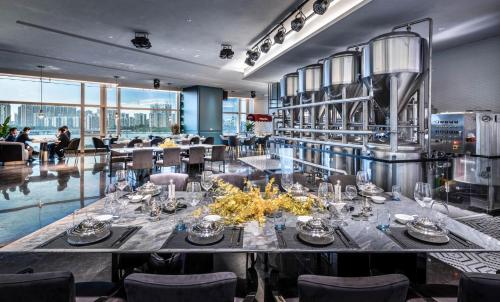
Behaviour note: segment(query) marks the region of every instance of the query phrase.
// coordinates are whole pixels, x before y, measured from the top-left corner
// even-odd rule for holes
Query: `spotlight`
[[[268,38],[266,38],[262,44],[261,43],[260,49],[263,53],[267,53],[270,50],[271,46],[271,40]]]
[[[254,61],[258,60],[260,56],[260,52],[257,50],[248,50],[247,52],[247,56],[253,61]]]
[[[252,91],[250,92],[251,98],[255,98],[256,96],[256,92],[254,91]]]
[[[319,15],[323,15],[326,11],[328,8],[329,2],[331,1],[327,0],[315,0],[313,4],[313,12]]]
[[[137,48],[144,48],[148,49],[152,47],[152,45],[148,37],[150,35],[146,32],[135,32],[135,38],[131,40],[132,44]]]
[[[250,66],[254,66],[255,64],[254,60],[253,62],[250,57],[247,57],[245,61],[246,64]]]
[[[282,44],[283,43],[285,38],[286,30],[283,26],[282,24],[281,26],[278,30],[274,37],[274,42],[278,44]]]
[[[291,29],[297,32],[299,32],[303,27],[305,23],[305,17],[301,10],[295,17],[295,19],[291,21]]]
[[[228,44],[222,44],[222,48],[220,52],[219,57],[222,59],[232,59],[234,54],[234,51],[232,50],[232,46]]]
[[[153,85],[154,89],[159,89],[160,87],[160,80],[158,79],[154,79],[153,81]]]

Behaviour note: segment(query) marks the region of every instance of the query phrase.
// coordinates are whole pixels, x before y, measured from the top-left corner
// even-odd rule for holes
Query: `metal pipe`
[[[390,121],[389,119],[390,125],[390,146],[391,152],[397,152],[398,148],[398,113],[397,115],[398,109],[398,80],[396,76],[391,76],[390,79]]]
[[[292,157],[283,157],[285,158],[289,158],[296,162],[306,165],[310,166],[324,170],[334,172],[340,173],[345,175],[349,174],[344,170],[342,170],[328,167],[312,163],[308,161],[307,161]]]
[[[329,100],[320,102],[303,104],[275,108],[278,109],[291,109],[307,107],[318,106],[335,104],[348,103],[362,101],[367,101],[372,100],[373,97],[369,96],[362,96],[364,97],[349,98],[341,99]]]
[[[325,141],[308,139],[304,139],[296,138],[281,136],[275,136],[271,137],[271,139],[280,140],[286,140],[293,141],[310,143],[324,145],[331,146],[348,147],[346,148],[363,149],[363,145],[359,144],[351,144],[347,143],[347,144],[342,143],[338,143],[334,141]]]
[[[348,114],[347,113],[347,103],[343,102],[345,103],[342,103],[342,130],[347,130],[347,122],[348,124],[347,118]],[[343,86],[342,89],[342,99],[346,99],[347,92],[346,87],[347,86]],[[347,137],[344,135],[342,135],[342,143],[347,143]]]
[[[362,135],[370,135],[378,133],[379,132],[373,131],[352,130],[339,130],[319,129],[311,129],[291,128],[278,128],[277,131],[283,131],[298,132],[302,133],[307,132],[324,133],[339,134],[343,134]]]

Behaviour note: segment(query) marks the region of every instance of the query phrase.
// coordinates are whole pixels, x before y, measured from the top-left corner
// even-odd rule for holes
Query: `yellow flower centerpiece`
[[[280,193],[278,187],[274,185],[274,178],[272,178],[265,187],[265,191],[261,193],[259,187],[247,186],[249,192],[244,192],[238,188],[232,185],[219,180],[215,181],[217,185],[215,202],[209,206],[211,213],[224,217],[225,224],[236,225],[255,220],[260,224],[265,223],[266,215],[282,210],[297,215],[306,215],[310,213],[315,201],[312,197],[308,197],[304,200],[300,200],[287,193],[286,194]]]
[[[166,139],[160,144],[159,143],[159,147],[164,148],[170,148],[175,147],[178,145],[175,143],[176,142],[168,138]]]

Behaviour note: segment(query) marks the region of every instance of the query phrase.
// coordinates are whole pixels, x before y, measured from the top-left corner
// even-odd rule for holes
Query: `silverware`
[[[388,231],[384,231],[385,233],[389,235],[389,237],[399,245],[400,245],[401,248],[407,248],[407,246],[395,236],[390,232],[390,230]]]
[[[236,245],[236,247],[239,247],[241,241],[241,237],[243,228],[240,227],[239,229]]]
[[[234,226],[231,230],[230,243],[230,245],[233,245],[234,234],[235,232],[235,228]]]
[[[349,247],[350,246],[343,237],[344,237],[340,230],[341,229],[336,229],[335,233],[337,234],[339,238],[346,247]]]
[[[281,246],[282,248],[286,248],[287,247],[286,242],[283,236],[282,231],[276,231],[278,241],[281,242]]]
[[[455,240],[463,244],[464,246],[469,247],[471,244],[471,242],[462,237],[455,233],[451,232],[448,232],[450,233],[448,234],[453,236]]]
[[[121,243],[130,236],[131,233],[135,231],[135,227],[130,227],[127,231],[122,234],[119,238],[112,243],[111,247],[113,247]]]

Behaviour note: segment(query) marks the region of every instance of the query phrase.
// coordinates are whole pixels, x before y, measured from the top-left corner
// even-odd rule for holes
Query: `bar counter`
[[[78,252],[144,253],[157,252],[214,253],[237,252],[278,253],[301,252],[319,252],[314,248],[288,248],[279,246],[277,236],[271,221],[257,228],[255,221],[245,224],[242,247],[228,248],[194,247],[187,249],[170,248],[166,249],[162,247],[173,231],[177,220],[181,217],[191,217],[194,208],[190,206],[174,215],[162,214],[161,220],[152,222],[148,214],[135,211],[140,204],[134,203],[129,203],[118,221],[113,221],[113,226],[138,226],[142,227],[118,248],[109,249],[87,248],[54,249],[38,248],[42,244],[60,234],[73,225],[73,220],[77,223],[88,216],[105,214],[104,208],[105,200],[104,198],[78,211],[75,215],[71,214],[63,218],[1,248],[0,252]],[[350,216],[346,219],[347,225],[343,227],[344,232],[350,236],[359,248],[322,248],[320,252],[379,253],[394,253],[480,251],[500,251],[500,241],[449,217],[445,217],[448,229],[465,239],[483,248],[467,248],[451,249],[444,247],[435,247],[428,249],[402,248],[398,243],[376,228],[376,214],[378,209],[389,209],[392,215],[397,213],[416,214],[421,210],[420,206],[414,201],[403,196],[401,201],[388,200],[383,204],[371,204],[374,215],[367,221],[353,221]],[[287,215],[286,224],[287,228],[296,226],[296,217]],[[476,213],[451,207],[451,210],[461,211],[472,216]],[[391,227],[403,227],[392,220]],[[178,197],[186,196],[184,192],[177,192]],[[438,212],[434,215],[443,215]]]

